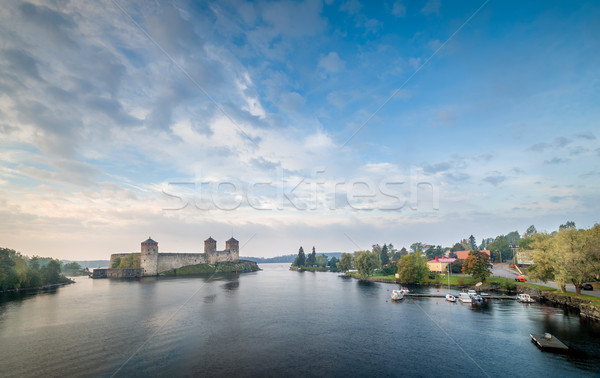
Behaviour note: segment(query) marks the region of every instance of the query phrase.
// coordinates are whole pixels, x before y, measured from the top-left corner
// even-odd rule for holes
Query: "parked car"
[[[581,289],[586,290],[593,290],[593,286],[589,283],[585,283],[581,285]]]
[[[525,276],[523,275],[519,275],[516,279],[515,277],[515,281],[522,282],[526,282],[527,280]]]

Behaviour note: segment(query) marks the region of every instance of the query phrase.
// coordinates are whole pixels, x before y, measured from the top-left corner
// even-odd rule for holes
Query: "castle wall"
[[[162,253],[162,252],[158,254],[158,273],[159,273],[173,269],[177,269],[188,265],[207,264],[208,262],[206,254],[202,253]]]
[[[110,269],[98,268],[93,270],[92,278],[139,278],[143,276],[143,270],[139,268],[133,269]]]
[[[210,238],[205,241],[205,253],[158,253],[158,243],[150,238],[147,240],[141,243],[141,251],[132,253],[120,253],[112,254],[110,258],[109,267],[112,267],[115,259],[119,258],[123,259],[132,254],[137,255],[139,258],[141,271],[144,276],[154,276],[166,271],[180,268],[185,266],[201,264],[215,264],[219,262],[237,262],[239,259],[239,246],[238,241],[232,238],[226,242],[226,249],[223,251],[216,251],[216,241]],[[120,278],[123,275],[127,276],[131,275],[135,276],[137,272],[111,272],[112,268],[104,271],[98,271],[98,273],[106,277]]]
[[[228,251],[218,251],[215,253],[214,260],[216,262],[221,262],[230,261],[228,262],[234,261],[232,254]]]

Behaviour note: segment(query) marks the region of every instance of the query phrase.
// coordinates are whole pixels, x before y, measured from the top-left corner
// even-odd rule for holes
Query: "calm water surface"
[[[554,307],[518,304],[514,301],[494,301],[478,306],[447,303],[441,299],[424,298],[394,303],[387,300],[394,285],[362,282],[330,273],[290,272],[287,264],[262,264],[263,272],[207,278],[146,279],[135,281],[94,280],[77,277],[77,283],[51,292],[0,297],[0,376],[13,376],[154,376],[388,376],[537,376],[552,377],[600,375],[600,323],[581,320],[578,316]],[[570,356],[540,352],[530,341],[529,333],[551,332],[575,350]]]

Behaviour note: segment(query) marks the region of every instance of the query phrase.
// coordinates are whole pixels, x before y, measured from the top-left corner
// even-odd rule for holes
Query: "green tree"
[[[81,268],[80,264],[74,261],[75,262],[68,263],[63,266],[64,271],[65,270],[69,270],[73,271],[80,270]]]
[[[320,267],[326,267],[327,265],[327,261],[328,259],[326,255],[322,254],[321,256],[317,256],[316,259],[316,265]]]
[[[114,258],[110,267],[114,269],[119,268],[119,267],[121,263],[121,257],[118,256]]]
[[[354,265],[362,277],[367,277],[372,275],[377,268],[381,266],[379,255],[375,252],[367,251],[358,251],[354,253]]]
[[[352,269],[353,265],[352,264],[352,255],[348,253],[342,253],[340,261],[337,266],[339,271],[345,273]]]
[[[292,266],[298,267],[302,267],[305,266],[306,262],[306,257],[302,245],[299,249],[299,250],[298,254],[293,263]]]
[[[494,262],[501,262],[513,259],[513,253],[506,238],[502,234],[495,239],[493,243],[490,244],[486,247],[491,251],[491,256]]]
[[[463,245],[460,243],[455,243],[451,249],[451,252],[462,251],[463,249]]]
[[[334,256],[328,261],[327,266],[329,266],[331,272],[337,272],[338,270],[338,265],[340,261],[339,259],[338,259]]]
[[[518,244],[520,239],[520,235],[518,231],[513,231],[504,236],[506,240],[507,240],[508,244],[512,244],[514,245]]]
[[[60,275],[61,271],[60,262],[52,258],[48,263],[46,267],[42,268],[42,273],[45,282],[51,284],[55,284],[60,282]]]
[[[598,272],[598,265],[594,264],[593,257],[590,252],[598,249],[597,240],[588,237],[595,231],[589,230],[576,230],[573,222],[569,222],[573,224],[559,230],[559,232],[552,236],[552,247],[555,258],[554,275],[557,282],[571,282],[575,287],[577,294],[580,294],[582,284],[595,277]]]
[[[401,258],[403,256],[407,255],[408,253],[408,252],[404,246],[401,250],[394,252],[393,257],[392,255],[392,260],[397,263]]]
[[[408,283],[420,283],[428,275],[429,271],[426,261],[419,253],[414,253],[403,256],[397,264],[398,269],[399,279],[401,282]]]
[[[472,250],[464,261],[462,271],[465,274],[469,274],[473,276],[476,280],[484,282],[486,278],[491,275],[489,256],[485,253],[480,251]]]
[[[478,249],[477,246],[475,237],[472,234],[469,238],[470,249],[472,250],[476,250]]]
[[[529,250],[533,249],[532,244],[534,241],[533,234],[532,236],[523,238],[520,239],[518,244],[520,249],[523,250]]]
[[[382,267],[390,263],[388,252],[388,248],[386,244],[384,244],[381,250],[380,257]]]
[[[523,238],[530,238],[537,233],[537,231],[534,225],[530,225],[532,226],[529,226],[523,236]]]
[[[306,266],[312,267],[313,266],[317,264],[315,247],[313,245],[312,251],[308,256],[306,260]]]
[[[460,259],[456,259],[455,261],[449,264],[448,263],[449,267],[451,273],[456,274],[462,273],[462,269],[464,260]]]
[[[12,289],[12,282],[13,268],[15,264],[14,260],[17,253],[13,250],[5,248],[0,248],[0,289],[4,290],[8,289]]]
[[[552,245],[552,236],[545,233],[538,233],[531,236],[532,241],[531,245],[532,249],[534,264],[529,267],[528,271],[528,275],[530,279],[546,282],[555,279],[555,267],[557,264],[557,255],[556,255]],[[564,293],[566,290],[566,281],[556,282]]]
[[[426,258],[429,260],[435,259],[435,257],[442,257],[444,253],[444,249],[439,245],[437,246],[433,246],[429,248],[425,251]]]
[[[416,243],[411,244],[410,248],[412,252],[416,253],[420,253],[423,252],[424,247],[423,243],[419,242],[414,242]]]
[[[559,231],[562,230],[571,229],[575,229],[576,227],[574,222],[572,221],[567,221],[566,223],[559,226]]]

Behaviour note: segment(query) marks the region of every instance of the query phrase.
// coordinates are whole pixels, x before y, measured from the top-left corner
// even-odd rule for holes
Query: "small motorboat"
[[[488,297],[491,295],[488,293],[481,292],[479,295],[484,298],[487,297]]]
[[[472,297],[478,294],[477,293],[476,291],[471,289],[472,290],[468,290],[467,293],[470,297]]]
[[[445,297],[447,301],[452,302],[456,302],[456,297],[453,295],[449,293],[448,292]]]
[[[468,293],[464,293],[464,292],[459,294],[459,298],[458,298],[460,302],[465,303],[472,303],[472,300],[471,295],[470,297]]]
[[[518,294],[516,298],[517,302],[524,303],[534,303],[535,301],[535,300],[531,298],[529,294],[521,293],[523,294]]]
[[[482,302],[483,300],[482,296],[478,295],[480,294],[476,294],[471,296],[472,300],[473,301],[478,302]]]
[[[393,290],[391,296],[392,301],[399,301],[403,299],[404,297],[404,292],[401,290]]]

